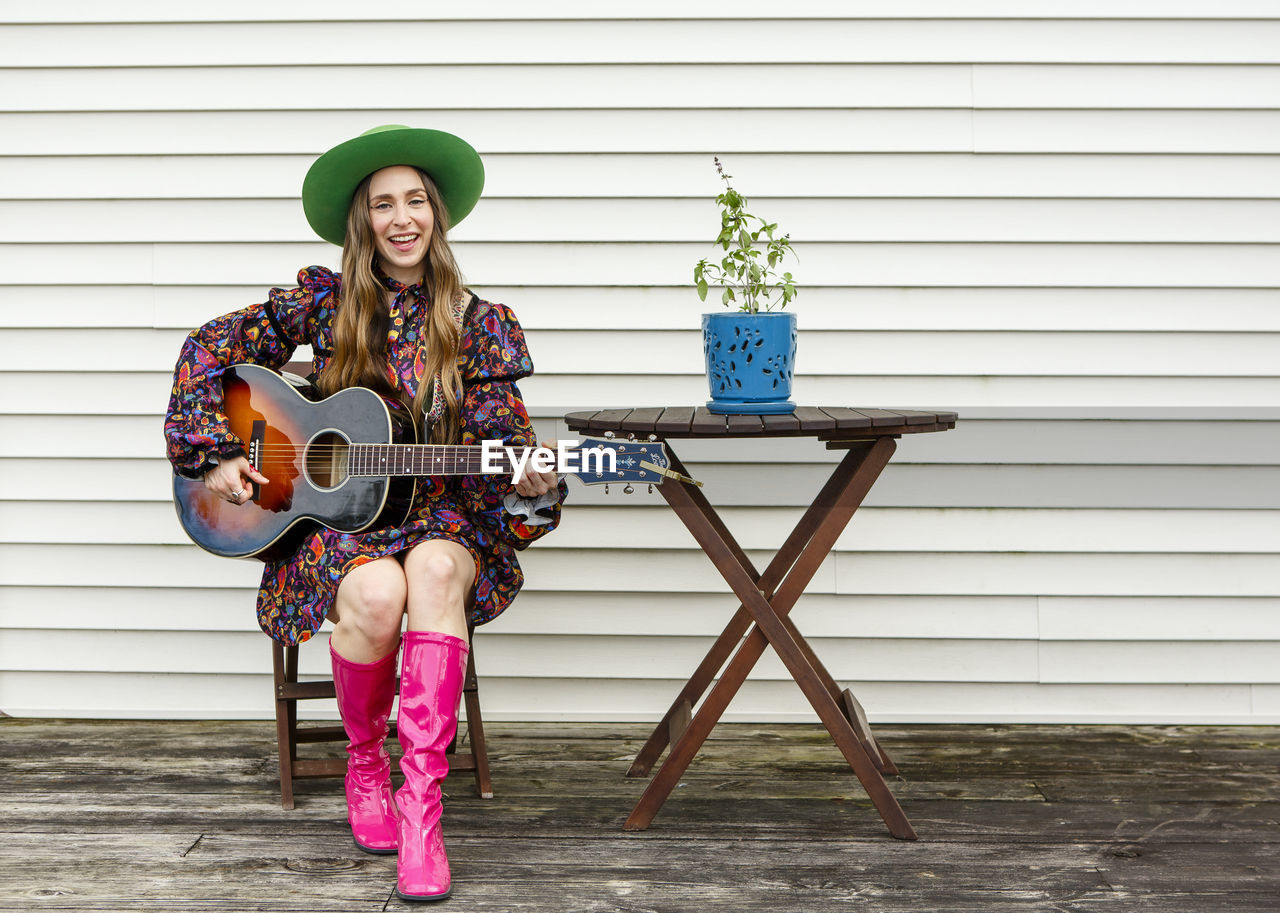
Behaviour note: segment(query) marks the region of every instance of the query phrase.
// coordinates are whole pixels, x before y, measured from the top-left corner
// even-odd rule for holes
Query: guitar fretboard
[[[476,445],[410,445],[388,444],[351,444],[348,453],[348,474],[352,476],[397,476],[468,475],[490,473],[513,473],[514,466],[505,449],[491,450],[489,459],[490,469],[485,469],[482,446]],[[513,449],[519,457],[532,448],[517,447]]]

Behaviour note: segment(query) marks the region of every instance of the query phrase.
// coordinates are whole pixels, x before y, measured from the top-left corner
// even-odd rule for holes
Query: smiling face
[[[381,169],[372,175],[369,190],[369,217],[378,261],[387,275],[409,286],[423,279],[425,261],[434,224],[433,211],[421,178],[414,168],[403,164]]]

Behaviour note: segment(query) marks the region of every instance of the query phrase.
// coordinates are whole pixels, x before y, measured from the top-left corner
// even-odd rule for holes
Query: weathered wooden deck
[[[623,833],[621,824],[642,786],[622,775],[647,732],[642,725],[489,724],[496,799],[479,801],[464,774],[450,783],[445,825],[455,876],[455,897],[429,909],[489,911],[771,911],[984,911],[1280,911],[1280,728],[881,726],[876,732],[904,773],[892,786],[923,839],[913,844],[892,840],[823,731],[809,726],[721,726],[648,832]],[[303,782],[296,811],[281,810],[271,723],[5,721],[0,719],[0,911],[375,911],[412,908],[393,897],[394,858],[363,855],[349,841],[339,780]]]

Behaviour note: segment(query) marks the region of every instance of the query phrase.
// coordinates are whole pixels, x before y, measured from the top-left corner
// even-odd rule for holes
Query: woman
[[[238,505],[250,502],[253,484],[268,482],[245,458],[244,443],[229,432],[221,407],[221,371],[241,361],[282,367],[298,345],[312,345],[316,384],[326,396],[351,386],[369,387],[415,416],[432,443],[476,443],[489,438],[530,446],[536,442],[515,382],[533,372],[520,325],[507,307],[480,300],[464,288],[446,233],[472,210],[483,187],[483,167],[472,146],[447,133],[392,125],[371,130],[326,152],[310,168],[303,187],[304,212],[319,236],[342,246],[342,274],[314,266],[299,272],[299,288],[271,291],[268,301],[212,321],[189,335],[180,355],[166,423],[168,454],[177,472],[202,479],[209,491]],[[513,487],[505,475],[437,477],[421,480],[409,517],[402,525],[349,535],[321,529],[304,540],[295,554],[266,563],[257,605],[261,628],[285,645],[306,641],[327,617],[335,623],[329,643],[339,708],[350,743],[346,790],[349,820],[356,845],[371,853],[398,853],[397,893],[406,900],[447,898],[452,884],[441,831],[440,781],[448,771],[444,751],[454,736],[468,647],[468,624],[486,623],[507,607],[523,580],[514,552],[556,526],[565,489],[553,473],[530,473]],[[403,642],[398,721],[404,783],[392,798],[389,758],[383,746],[395,689],[396,655]]]

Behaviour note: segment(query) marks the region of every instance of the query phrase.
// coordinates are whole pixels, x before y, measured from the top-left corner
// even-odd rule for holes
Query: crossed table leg
[[[860,705],[848,690],[842,691],[787,616],[897,448],[893,437],[833,445],[850,449],[762,575],[757,572],[699,489],[677,483],[663,484],[660,491],[741,601],[737,611],[636,758],[627,776],[645,776],[669,743],[671,752],[644,792],[623,827],[628,830],[646,829],[766,648],[772,645],[831,735],[895,838],[914,840],[917,835],[881,775],[898,773],[870,732]],[[751,630],[695,715],[690,713],[749,626]],[[688,475],[667,441],[673,469]]]

